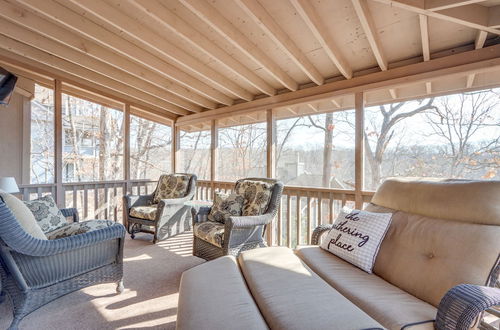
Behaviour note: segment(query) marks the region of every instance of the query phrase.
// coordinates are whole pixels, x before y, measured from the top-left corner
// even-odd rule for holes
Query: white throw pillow
[[[321,248],[326,250],[367,272],[371,273],[382,241],[390,225],[392,217],[392,213],[376,213],[360,210],[351,210],[344,207],[335,221],[331,230],[321,244]]]
[[[37,199],[30,201],[24,201],[25,205],[30,209],[43,233],[48,233],[69,224],[57,206],[53,198],[49,195]]]
[[[35,218],[33,214],[30,210],[21,200],[10,194],[0,190],[0,195],[17,220],[21,227],[29,234],[34,237],[38,239],[46,240],[47,239],[40,227],[37,223]]]

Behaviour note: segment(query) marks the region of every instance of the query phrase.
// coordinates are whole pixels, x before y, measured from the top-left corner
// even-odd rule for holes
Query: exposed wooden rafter
[[[394,0],[371,0],[375,1],[414,12],[420,14],[424,14],[428,16],[462,25],[471,28],[481,30],[498,35],[500,35],[500,30],[495,28],[500,22],[500,17],[498,17],[499,6],[493,7],[487,7],[476,4],[470,4],[451,8],[437,11],[426,9],[422,1]]]
[[[261,4],[253,0],[236,0],[239,5],[260,28],[279,46],[307,76],[318,85],[324,84],[324,78],[308,59],[299,48],[281,28]]]
[[[304,21],[329,57],[344,77],[348,79],[352,78],[352,70],[342,54],[340,49],[333,40],[328,30],[316,12],[311,3],[307,0],[291,0],[291,2]]]
[[[260,65],[272,76],[285,87],[291,90],[298,90],[298,83],[295,81],[275,63],[255,44],[251,41],[241,32],[236,28],[220,13],[212,6],[204,1],[192,0],[181,0],[181,2],[201,19],[209,25],[247,56]]]
[[[478,31],[475,41],[475,49],[479,49],[483,47],[485,43],[488,33],[484,31]],[[467,76],[466,88],[470,88],[473,86],[476,74],[472,73]]]
[[[478,3],[486,1],[487,0],[425,0],[425,9],[431,10],[432,11],[436,11],[448,9],[476,3]]]
[[[221,47],[207,39],[205,36],[195,29],[189,24],[168,10],[158,1],[154,0],[146,1],[134,2],[137,6],[145,12],[161,26],[171,33],[175,33],[193,46],[200,50],[225,67],[262,92],[268,95],[274,95],[277,91],[261,78],[257,74],[246,67],[240,62],[224,51]]]

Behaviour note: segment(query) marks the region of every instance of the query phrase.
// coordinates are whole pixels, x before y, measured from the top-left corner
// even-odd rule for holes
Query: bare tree
[[[448,161],[448,170],[442,175],[453,178],[462,177],[469,171],[485,170],[483,177],[488,178],[495,175],[496,171],[500,166],[500,119],[498,115],[500,108],[500,97],[496,92],[492,91],[468,93],[443,97],[439,101],[439,105],[425,115],[434,135],[445,142],[440,148],[440,156]],[[485,139],[480,137],[486,130],[493,131],[493,139]]]

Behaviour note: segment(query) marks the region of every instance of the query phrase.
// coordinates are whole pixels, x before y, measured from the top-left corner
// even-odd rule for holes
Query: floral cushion
[[[194,237],[195,236],[203,240],[219,247],[222,247],[224,239],[224,229],[225,225],[219,222],[213,221],[205,221],[200,223],[196,223],[193,228]]]
[[[162,175],[159,180],[158,184],[153,200],[153,204],[158,204],[162,199],[181,198],[186,196],[188,188],[190,177],[189,175],[175,174],[168,175]]]
[[[53,231],[47,234],[47,239],[52,240],[72,236],[81,234],[109,227],[115,223],[113,221],[105,220],[89,220],[77,223],[79,222],[72,223],[60,228]]]
[[[273,184],[261,181],[246,180],[239,183],[235,188],[236,193],[244,198],[244,202],[242,212],[242,216],[249,216],[262,215],[266,210],[270,200],[272,193]]]
[[[212,221],[216,221],[224,224],[226,220],[231,216],[241,216],[242,214],[243,203],[244,201],[243,197],[234,193],[227,195],[216,191],[215,195],[214,202],[208,215],[208,219]]]
[[[64,226],[69,225],[66,219],[57,206],[52,196],[48,195],[38,199],[24,202],[33,214],[38,224],[44,233],[46,234]]]
[[[159,205],[156,204],[149,206],[142,206],[132,207],[129,212],[130,216],[137,218],[149,220],[155,220],[156,218],[157,210],[158,206]]]

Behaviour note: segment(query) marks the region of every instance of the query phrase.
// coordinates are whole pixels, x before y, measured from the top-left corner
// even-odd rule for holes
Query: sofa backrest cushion
[[[33,214],[27,206],[20,200],[14,196],[1,190],[0,191],[0,196],[4,201],[7,206],[11,211],[19,223],[22,228],[29,234],[34,237],[38,239],[46,240],[47,239],[40,227],[37,223],[35,218]]]
[[[237,182],[235,189],[236,194],[241,196],[244,198],[242,212],[242,216],[252,216],[261,215],[265,213],[268,208],[269,202],[270,202],[274,186],[273,184],[265,181],[252,180],[248,180],[244,179]]]
[[[472,223],[492,225],[500,225],[500,181],[439,180],[416,180],[411,178],[405,179],[387,179],[378,189],[372,199],[372,203],[389,208],[434,218]]]
[[[384,183],[366,210],[373,212],[393,212],[391,225],[382,244],[374,266],[374,273],[396,286],[437,307],[446,292],[454,286],[463,283],[483,285],[488,284],[493,269],[497,263],[500,249],[500,225],[494,225],[495,206],[490,205],[497,197],[484,196],[477,198],[485,193],[500,195],[500,182],[468,182],[464,181],[450,182],[411,182],[391,180],[388,184]],[[438,200],[443,210],[438,210]],[[429,211],[425,207],[425,203],[429,204]],[[475,215],[473,211],[485,217]],[[394,209],[389,206],[403,209]]]

